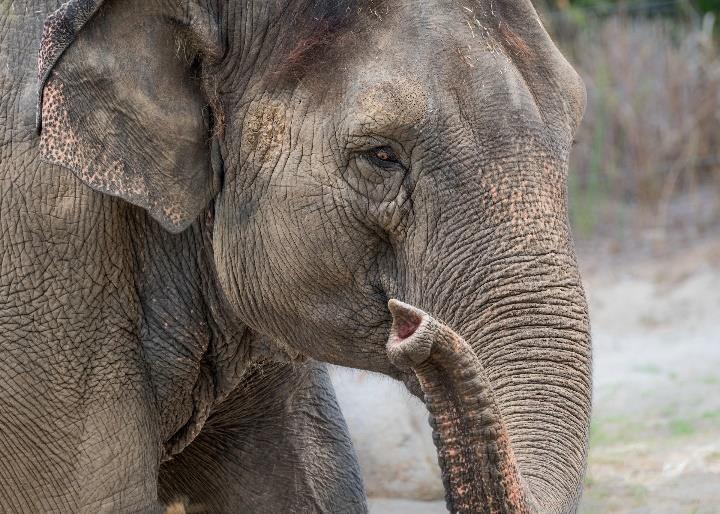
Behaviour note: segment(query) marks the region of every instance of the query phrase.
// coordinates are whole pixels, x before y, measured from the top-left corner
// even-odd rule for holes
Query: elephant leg
[[[256,369],[211,415],[201,433],[183,452],[161,466],[160,475],[160,497],[167,502],[184,497],[189,505],[203,512],[218,513],[366,513],[367,509],[361,474],[343,416],[339,409],[325,365],[311,362],[300,365],[272,363]]]
[[[0,363],[0,439],[0,513],[47,513],[106,514],[124,512],[158,514],[163,511],[157,501],[157,481],[159,450],[156,411],[150,386],[143,376],[141,363],[121,340],[114,339],[113,361],[99,357],[84,361],[81,352],[69,352],[67,358],[49,341],[43,351],[54,354],[47,356],[40,351],[19,356],[11,349],[15,342],[6,342],[0,335],[0,344],[5,350]],[[31,337],[18,340],[28,348],[43,348],[40,344],[30,345]],[[93,345],[88,340],[86,349]]]

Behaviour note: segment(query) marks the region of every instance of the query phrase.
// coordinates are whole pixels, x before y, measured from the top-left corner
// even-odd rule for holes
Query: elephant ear
[[[41,136],[40,147],[43,159],[68,168],[92,189],[122,198],[145,209],[169,231],[178,232],[188,227],[216,193],[219,181],[211,161],[212,111],[202,76],[203,63],[219,55],[217,30],[213,17],[190,0],[182,2],[182,6],[167,6],[171,2],[72,0],[63,5],[46,20],[38,61],[39,74],[37,126]]]

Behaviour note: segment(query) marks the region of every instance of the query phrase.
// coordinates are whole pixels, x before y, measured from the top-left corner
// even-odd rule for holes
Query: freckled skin
[[[276,2],[212,0],[72,0],[57,10],[57,2],[32,1],[0,13],[0,144],[0,461],[0,506],[15,512],[180,512],[185,505],[210,512],[367,512],[358,465],[322,361],[374,371],[402,380],[417,395],[426,394],[450,507],[461,512],[574,512],[584,472],[590,404],[590,346],[587,313],[567,220],[566,177],[568,152],[585,103],[583,84],[550,41],[528,0],[474,0],[465,6],[450,0],[280,0]],[[388,309],[389,298],[404,300],[423,312],[397,326],[404,341],[425,333],[417,319],[441,319],[443,328],[431,343],[452,342],[446,361],[421,360],[422,351],[397,361],[387,343],[394,315]]]

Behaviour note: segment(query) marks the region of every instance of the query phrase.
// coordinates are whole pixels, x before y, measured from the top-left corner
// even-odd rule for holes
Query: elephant
[[[569,513],[577,510],[585,470],[591,405],[591,348],[588,313],[568,219],[567,162],[587,100],[583,82],[549,37],[529,0],[29,0],[0,2],[0,206],[0,511],[7,513],[313,512],[362,513],[368,509],[357,459],[326,368],[330,364],[366,370],[396,379],[427,405],[450,512],[464,513]]]

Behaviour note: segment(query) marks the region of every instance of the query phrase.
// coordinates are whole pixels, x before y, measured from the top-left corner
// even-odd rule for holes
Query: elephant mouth
[[[411,392],[422,399],[428,409],[445,490],[447,507],[450,512],[463,514],[492,512],[523,513],[538,512],[535,503],[520,474],[504,423],[485,370],[469,344],[449,328],[418,309],[394,299],[387,303],[394,320],[386,348],[391,364],[406,373],[405,384]]]

